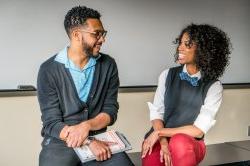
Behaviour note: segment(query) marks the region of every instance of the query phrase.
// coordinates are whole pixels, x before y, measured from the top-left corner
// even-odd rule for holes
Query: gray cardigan
[[[110,126],[115,122],[117,118],[117,114],[119,106],[117,100],[119,84],[118,72],[116,64],[114,59],[107,55],[101,53],[101,57],[97,61],[95,68],[94,79],[86,103],[80,100],[77,93],[72,77],[68,69],[62,64],[54,60],[56,55],[52,57],[43,63],[40,67],[38,75],[37,84],[37,88],[38,98],[42,115],[41,117],[43,124],[42,133],[41,131],[42,136],[51,136],[59,139],[59,135],[62,129],[66,125],[73,125],[85,121],[94,117],[99,113],[104,112],[111,116],[111,121]],[[105,128],[99,131],[91,132],[89,135],[96,134],[107,129]]]

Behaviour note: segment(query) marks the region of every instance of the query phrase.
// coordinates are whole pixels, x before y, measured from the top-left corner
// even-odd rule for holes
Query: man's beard
[[[83,44],[83,52],[85,52],[88,58],[89,57],[95,57],[93,58],[97,57],[98,53],[95,55],[93,53],[93,47],[92,47],[88,44],[85,42]]]

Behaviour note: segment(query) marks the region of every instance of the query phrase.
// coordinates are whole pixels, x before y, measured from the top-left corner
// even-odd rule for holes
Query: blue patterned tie
[[[186,72],[183,72],[179,73],[179,75],[181,80],[185,80],[189,82],[192,86],[198,86],[198,77],[190,77]]]

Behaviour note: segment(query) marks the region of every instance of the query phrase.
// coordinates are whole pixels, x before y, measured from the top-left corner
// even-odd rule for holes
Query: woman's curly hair
[[[195,61],[197,68],[201,71],[202,79],[205,81],[211,80],[215,80],[222,76],[225,70],[225,69],[229,64],[229,55],[231,51],[232,46],[230,40],[225,32],[224,32],[218,28],[207,24],[199,24],[201,25],[194,24],[190,24],[185,28],[181,31],[180,35],[176,39],[175,43],[178,44],[176,51],[175,57],[175,61],[177,61],[178,57],[178,47],[184,33],[188,34],[188,35],[190,39],[189,44],[196,44]]]

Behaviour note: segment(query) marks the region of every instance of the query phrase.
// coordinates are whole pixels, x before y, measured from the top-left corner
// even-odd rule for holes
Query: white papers
[[[132,148],[130,144],[124,136],[124,135],[116,131],[112,130],[96,135],[92,136],[96,139],[103,141],[111,142],[115,142],[117,144],[111,144],[110,147],[112,154],[113,154],[129,150],[133,149]],[[82,163],[87,162],[93,160],[95,160],[95,156],[94,155],[91,151],[88,146],[84,145],[78,148],[74,148],[75,151],[80,159]]]

